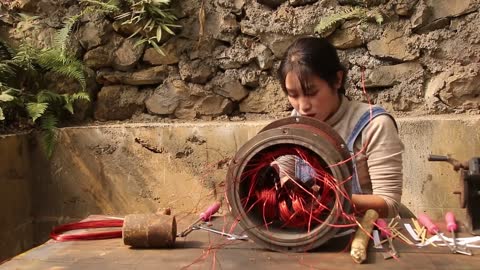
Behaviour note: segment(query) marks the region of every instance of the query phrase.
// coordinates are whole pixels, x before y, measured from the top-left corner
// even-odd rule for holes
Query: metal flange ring
[[[269,249],[280,251],[288,251],[303,252],[317,247],[325,243],[335,235],[339,228],[328,225],[343,222],[338,219],[339,211],[350,212],[350,198],[337,197],[343,209],[333,209],[323,223],[309,230],[279,228],[272,227],[265,229],[260,219],[250,212],[247,213],[242,204],[242,200],[245,195],[245,187],[241,186],[245,184],[242,178],[249,162],[261,154],[280,147],[296,146],[307,149],[325,164],[339,164],[328,168],[331,174],[336,180],[339,187],[350,197],[351,193],[350,181],[344,181],[352,176],[352,164],[349,160],[350,156],[341,137],[328,125],[312,118],[304,117],[291,117],[278,120],[263,128],[260,132],[241,147],[230,164],[227,174],[227,198],[234,218],[238,219],[240,225],[255,242]]]

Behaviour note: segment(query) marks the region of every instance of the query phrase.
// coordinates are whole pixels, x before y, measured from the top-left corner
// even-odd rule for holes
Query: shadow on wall
[[[0,262],[31,248],[35,245],[34,236],[34,228],[33,217],[31,208],[33,204],[31,174],[29,148],[29,136],[26,134],[18,134],[20,135],[0,136],[0,241]]]
[[[59,141],[51,161],[46,160],[39,147],[32,148],[32,171],[37,172],[31,177],[34,188],[33,199],[35,203],[33,208],[37,231],[36,241],[44,241],[53,225],[81,219],[91,214],[121,215],[137,213],[152,213],[161,208],[171,208],[174,214],[189,213],[197,213],[202,207],[223,196],[224,180],[229,158],[240,145],[239,136],[245,141],[248,128],[235,125],[228,127],[221,124],[178,124],[174,125],[125,125],[62,129],[59,134]]]

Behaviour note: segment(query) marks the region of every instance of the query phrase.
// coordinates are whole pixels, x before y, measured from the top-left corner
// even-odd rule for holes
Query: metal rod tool
[[[212,228],[206,227],[199,225],[196,225],[192,226],[193,231],[194,230],[203,230],[217,234],[224,236],[226,236],[228,240],[248,240],[248,236],[246,235],[241,235],[232,234],[217,230]]]
[[[453,246],[452,244],[455,253],[458,253],[471,256],[472,254],[470,250],[465,246],[461,246],[457,245],[456,241],[455,232],[457,229],[457,224],[453,212],[447,212],[445,216],[445,220],[447,224],[447,228],[451,233],[452,234]]]
[[[381,232],[381,236],[387,239],[389,244],[389,249],[388,254],[384,254],[384,259],[388,259],[393,257],[395,258],[399,257],[398,253],[395,248],[392,240],[393,236],[390,229],[388,225],[384,219],[378,219],[376,223],[376,224],[378,228]]]
[[[440,232],[438,226],[434,224],[426,214],[423,213],[418,216],[418,221],[424,226],[425,226],[430,234],[436,234],[452,252],[453,253],[455,252],[453,247],[447,242]]]
[[[205,222],[210,220],[213,214],[215,214],[219,209],[221,205],[221,202],[216,202],[209,207],[208,207],[206,211],[202,212],[197,220],[194,222],[183,231],[180,234],[176,235],[180,237],[184,237],[187,235],[192,231],[194,226],[199,222],[201,221]]]

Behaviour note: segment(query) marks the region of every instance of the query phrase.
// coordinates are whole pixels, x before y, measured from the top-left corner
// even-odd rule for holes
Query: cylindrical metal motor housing
[[[227,197],[233,217],[238,220],[240,225],[255,242],[271,250],[282,251],[302,252],[316,248],[323,244],[333,237],[339,229],[328,225],[341,223],[344,221],[336,220],[337,213],[332,212],[340,209],[333,209],[324,224],[320,224],[309,231],[294,230],[282,228],[266,230],[259,220],[246,212],[241,202],[242,175],[249,161],[262,151],[268,151],[269,147],[294,145],[307,148],[327,164],[340,164],[330,168],[332,175],[337,181],[338,185],[348,197],[341,199],[342,211],[349,213],[350,209],[351,185],[350,181],[343,181],[350,178],[352,174],[352,163],[350,159],[350,154],[343,139],[327,124],[313,118],[300,116],[284,118],[273,122],[265,127],[254,137],[248,141],[238,150],[229,167],[227,174]]]

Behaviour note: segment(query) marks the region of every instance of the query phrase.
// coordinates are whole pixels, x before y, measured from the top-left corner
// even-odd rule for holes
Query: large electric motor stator
[[[241,147],[230,164],[227,175],[227,197],[232,215],[249,236],[257,243],[269,249],[283,251],[303,252],[320,246],[332,238],[342,227],[350,213],[352,164],[349,152],[343,139],[327,124],[313,118],[299,116],[285,118],[272,122]],[[302,171],[302,168],[310,168],[311,178],[297,176],[285,183],[281,181],[279,172],[272,167],[272,162],[286,156],[294,159],[295,172]]]

